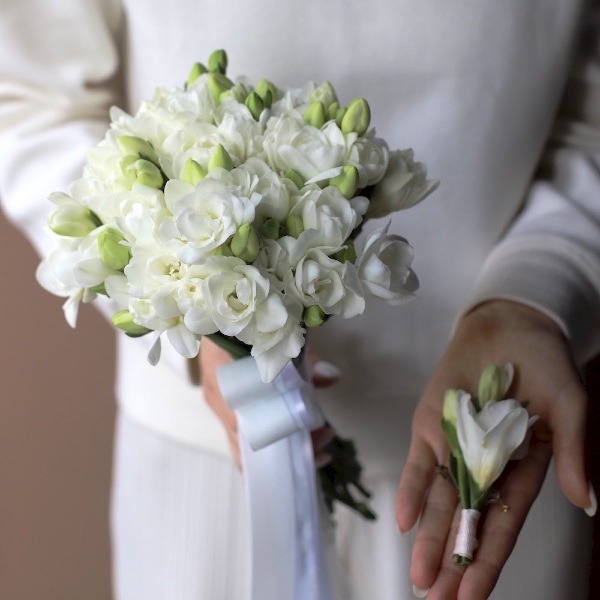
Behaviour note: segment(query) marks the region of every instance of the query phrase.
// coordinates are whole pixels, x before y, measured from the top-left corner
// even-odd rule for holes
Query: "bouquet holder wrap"
[[[262,382],[254,358],[248,357],[234,361],[218,369],[218,378],[224,398],[237,417],[250,527],[251,551],[251,600],[331,600],[331,589],[321,542],[320,521],[322,514],[317,490],[316,473],[310,431],[323,425],[324,419],[314,400],[314,387],[304,379],[291,361],[271,383]]]

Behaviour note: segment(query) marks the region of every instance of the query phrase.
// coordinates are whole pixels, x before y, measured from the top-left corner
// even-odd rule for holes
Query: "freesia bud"
[[[245,101],[245,105],[250,111],[254,119],[258,121],[261,114],[264,108],[264,103],[261,97],[257,93],[253,91],[247,97]]]
[[[98,234],[97,242],[100,255],[103,262],[109,267],[116,270],[123,270],[129,262],[131,255],[129,248],[121,243],[125,238],[121,232],[114,228],[106,228]]]
[[[191,158],[189,158],[186,162],[184,166],[183,173],[183,178],[188,184],[194,185],[204,178],[206,176],[207,172],[199,163]]]
[[[156,189],[160,189],[164,186],[164,182],[162,174],[160,170],[156,165],[149,161],[144,159],[139,159],[129,167],[131,170],[135,169],[136,177],[135,183]]]
[[[154,149],[149,142],[139,137],[124,135],[117,138],[117,143],[124,154],[131,155],[145,159],[156,164],[158,163],[158,158]]]
[[[224,75],[220,73],[216,72],[211,72],[208,77],[208,87],[216,101],[219,101],[221,95],[229,90],[233,87],[234,83]]]
[[[361,136],[365,134],[369,126],[371,117],[369,104],[364,98],[356,98],[349,104],[346,112],[341,122],[341,129],[344,134],[348,134],[354,132]]]
[[[326,113],[325,108],[322,102],[318,101],[311,103],[308,107],[304,113],[303,118],[306,123],[314,127],[319,129],[323,126],[326,121]]]
[[[286,178],[293,182],[300,191],[304,186],[304,181],[297,171],[293,170],[294,169],[290,169],[284,174],[284,178]]]
[[[203,74],[207,72],[207,69],[202,63],[196,62],[193,66],[189,74],[188,78],[186,82],[186,88],[191,85]]]
[[[265,238],[273,240],[276,240],[280,238],[280,223],[276,219],[272,218],[267,218],[264,222],[262,226],[262,233]]]
[[[496,402],[502,399],[507,391],[512,381],[512,373],[513,375],[512,365],[508,365],[504,368],[497,365],[490,365],[483,371],[479,381],[478,390],[478,402],[480,409],[489,402]]]
[[[317,327],[323,324],[327,320],[327,316],[321,308],[317,305],[312,305],[305,308],[303,315],[303,319],[304,323],[307,327]]]
[[[221,49],[213,52],[210,56],[208,60],[208,68],[211,73],[216,73],[225,74],[227,68],[228,62],[227,55],[225,51]]]
[[[264,103],[265,108],[270,108],[273,101],[277,99],[278,95],[277,89],[273,83],[265,79],[263,79],[256,84],[254,91],[260,96]]]
[[[302,219],[297,215],[289,214],[285,221],[285,225],[288,235],[297,239],[304,230],[304,225]]]
[[[340,174],[330,179],[329,184],[339,189],[342,194],[348,199],[354,197],[358,188],[359,175],[358,170],[355,166],[344,166]]]
[[[232,254],[248,263],[252,263],[257,258],[259,251],[259,242],[257,234],[253,227],[249,224],[242,224],[237,230],[231,240],[230,246]]]
[[[458,408],[458,397],[466,393],[453,389],[447,389],[444,395],[442,414],[442,427],[453,455],[457,458],[461,456],[461,452],[460,445],[458,441],[457,430]]]
[[[335,259],[342,263],[348,262],[355,263],[357,256],[354,243],[350,238],[345,243],[345,247],[340,251],[335,254]]]
[[[208,172],[216,168],[222,168],[229,171],[233,169],[234,165],[232,160],[229,154],[222,144],[218,144],[214,152],[209,161],[208,166]]]
[[[150,332],[151,330],[139,324],[135,323],[133,315],[127,310],[121,310],[113,315],[111,319],[113,324],[118,328],[124,331],[129,337],[140,337]]]
[[[337,126],[341,128],[342,121],[347,111],[347,107],[339,107],[335,115],[335,121],[337,125]]]
[[[51,216],[49,221],[49,225],[52,231],[58,235],[69,237],[83,237],[98,227],[100,223],[97,217],[87,208],[78,204],[67,204],[59,207]]]
[[[217,256],[225,256],[229,257],[234,255],[233,254],[229,246],[225,244],[222,244],[222,245],[216,248],[212,253],[212,255]]]
[[[327,108],[327,119],[330,120],[335,120],[337,116],[339,109],[340,109],[339,102],[335,101],[334,100]]]

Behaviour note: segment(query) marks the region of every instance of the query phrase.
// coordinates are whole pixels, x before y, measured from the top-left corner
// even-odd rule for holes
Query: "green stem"
[[[459,492],[462,506],[465,509],[471,508],[470,504],[471,500],[470,493],[470,486],[469,477],[464,458],[461,456],[457,457],[457,468]]]

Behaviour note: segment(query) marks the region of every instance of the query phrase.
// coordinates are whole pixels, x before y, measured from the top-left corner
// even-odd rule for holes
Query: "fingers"
[[[419,517],[425,496],[432,480],[437,462],[436,458],[428,444],[417,437],[412,442],[407,461],[402,473],[396,500],[396,515],[398,527],[402,533],[406,533],[412,529]]]
[[[325,426],[311,432],[315,464],[316,468],[321,468],[327,465],[331,460],[331,455],[324,450],[335,437],[335,432],[330,426]]]
[[[435,477],[427,496],[421,516],[413,550],[411,566],[411,578],[416,587],[423,590],[431,587],[438,577],[444,576],[444,563],[447,563],[448,551],[448,534],[456,514],[458,499],[457,490],[450,482],[441,477]],[[450,562],[451,572],[456,571],[455,566]]]
[[[588,508],[591,504],[589,485],[585,470],[585,443],[587,408],[587,400],[585,392],[578,380],[574,378],[567,387],[562,390],[554,403],[552,411],[549,418],[552,431],[554,456],[557,475],[561,488],[566,496],[572,503],[581,508]]]

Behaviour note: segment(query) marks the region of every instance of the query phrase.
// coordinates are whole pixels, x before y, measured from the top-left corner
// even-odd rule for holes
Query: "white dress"
[[[43,252],[48,242],[40,233],[49,208],[44,198],[78,176],[86,149],[103,137],[109,105],[118,104],[132,111],[158,87],[182,83],[193,61],[206,59],[216,47],[228,50],[230,74],[292,86],[330,79],[344,103],[361,95],[370,101],[375,127],[394,149],[412,146],[442,187],[419,207],[393,217],[391,230],[408,238],[416,252],[414,267],[422,283],[418,300],[401,308],[371,303],[364,316],[345,322],[332,320],[314,334],[313,342],[323,357],[340,366],[345,375],[340,385],[322,397],[322,405],[339,432],[356,440],[379,519],[374,525],[341,511],[336,529],[341,562],[358,598],[412,598],[408,572],[412,539],[397,536],[393,510],[397,481],[406,456],[413,409],[461,311],[486,298],[511,298],[539,308],[560,323],[580,364],[600,350],[600,221],[598,155],[600,149],[599,72],[590,43],[584,63],[572,66],[582,21],[598,30],[580,1],[462,0],[441,3],[436,0],[369,0],[237,1],[81,0],[5,0],[0,18],[0,193],[5,209]],[[245,521],[240,478],[227,455],[227,445],[220,425],[188,378],[185,362],[168,350],[157,368],[147,365],[145,341],[119,338],[117,395],[121,411],[116,450],[113,519],[116,599],[242,599],[247,580]],[[585,599],[591,527],[582,512],[569,507],[550,474],[492,597],[496,599]],[[556,113],[570,73],[569,100]],[[535,171],[542,157],[545,169]]]

